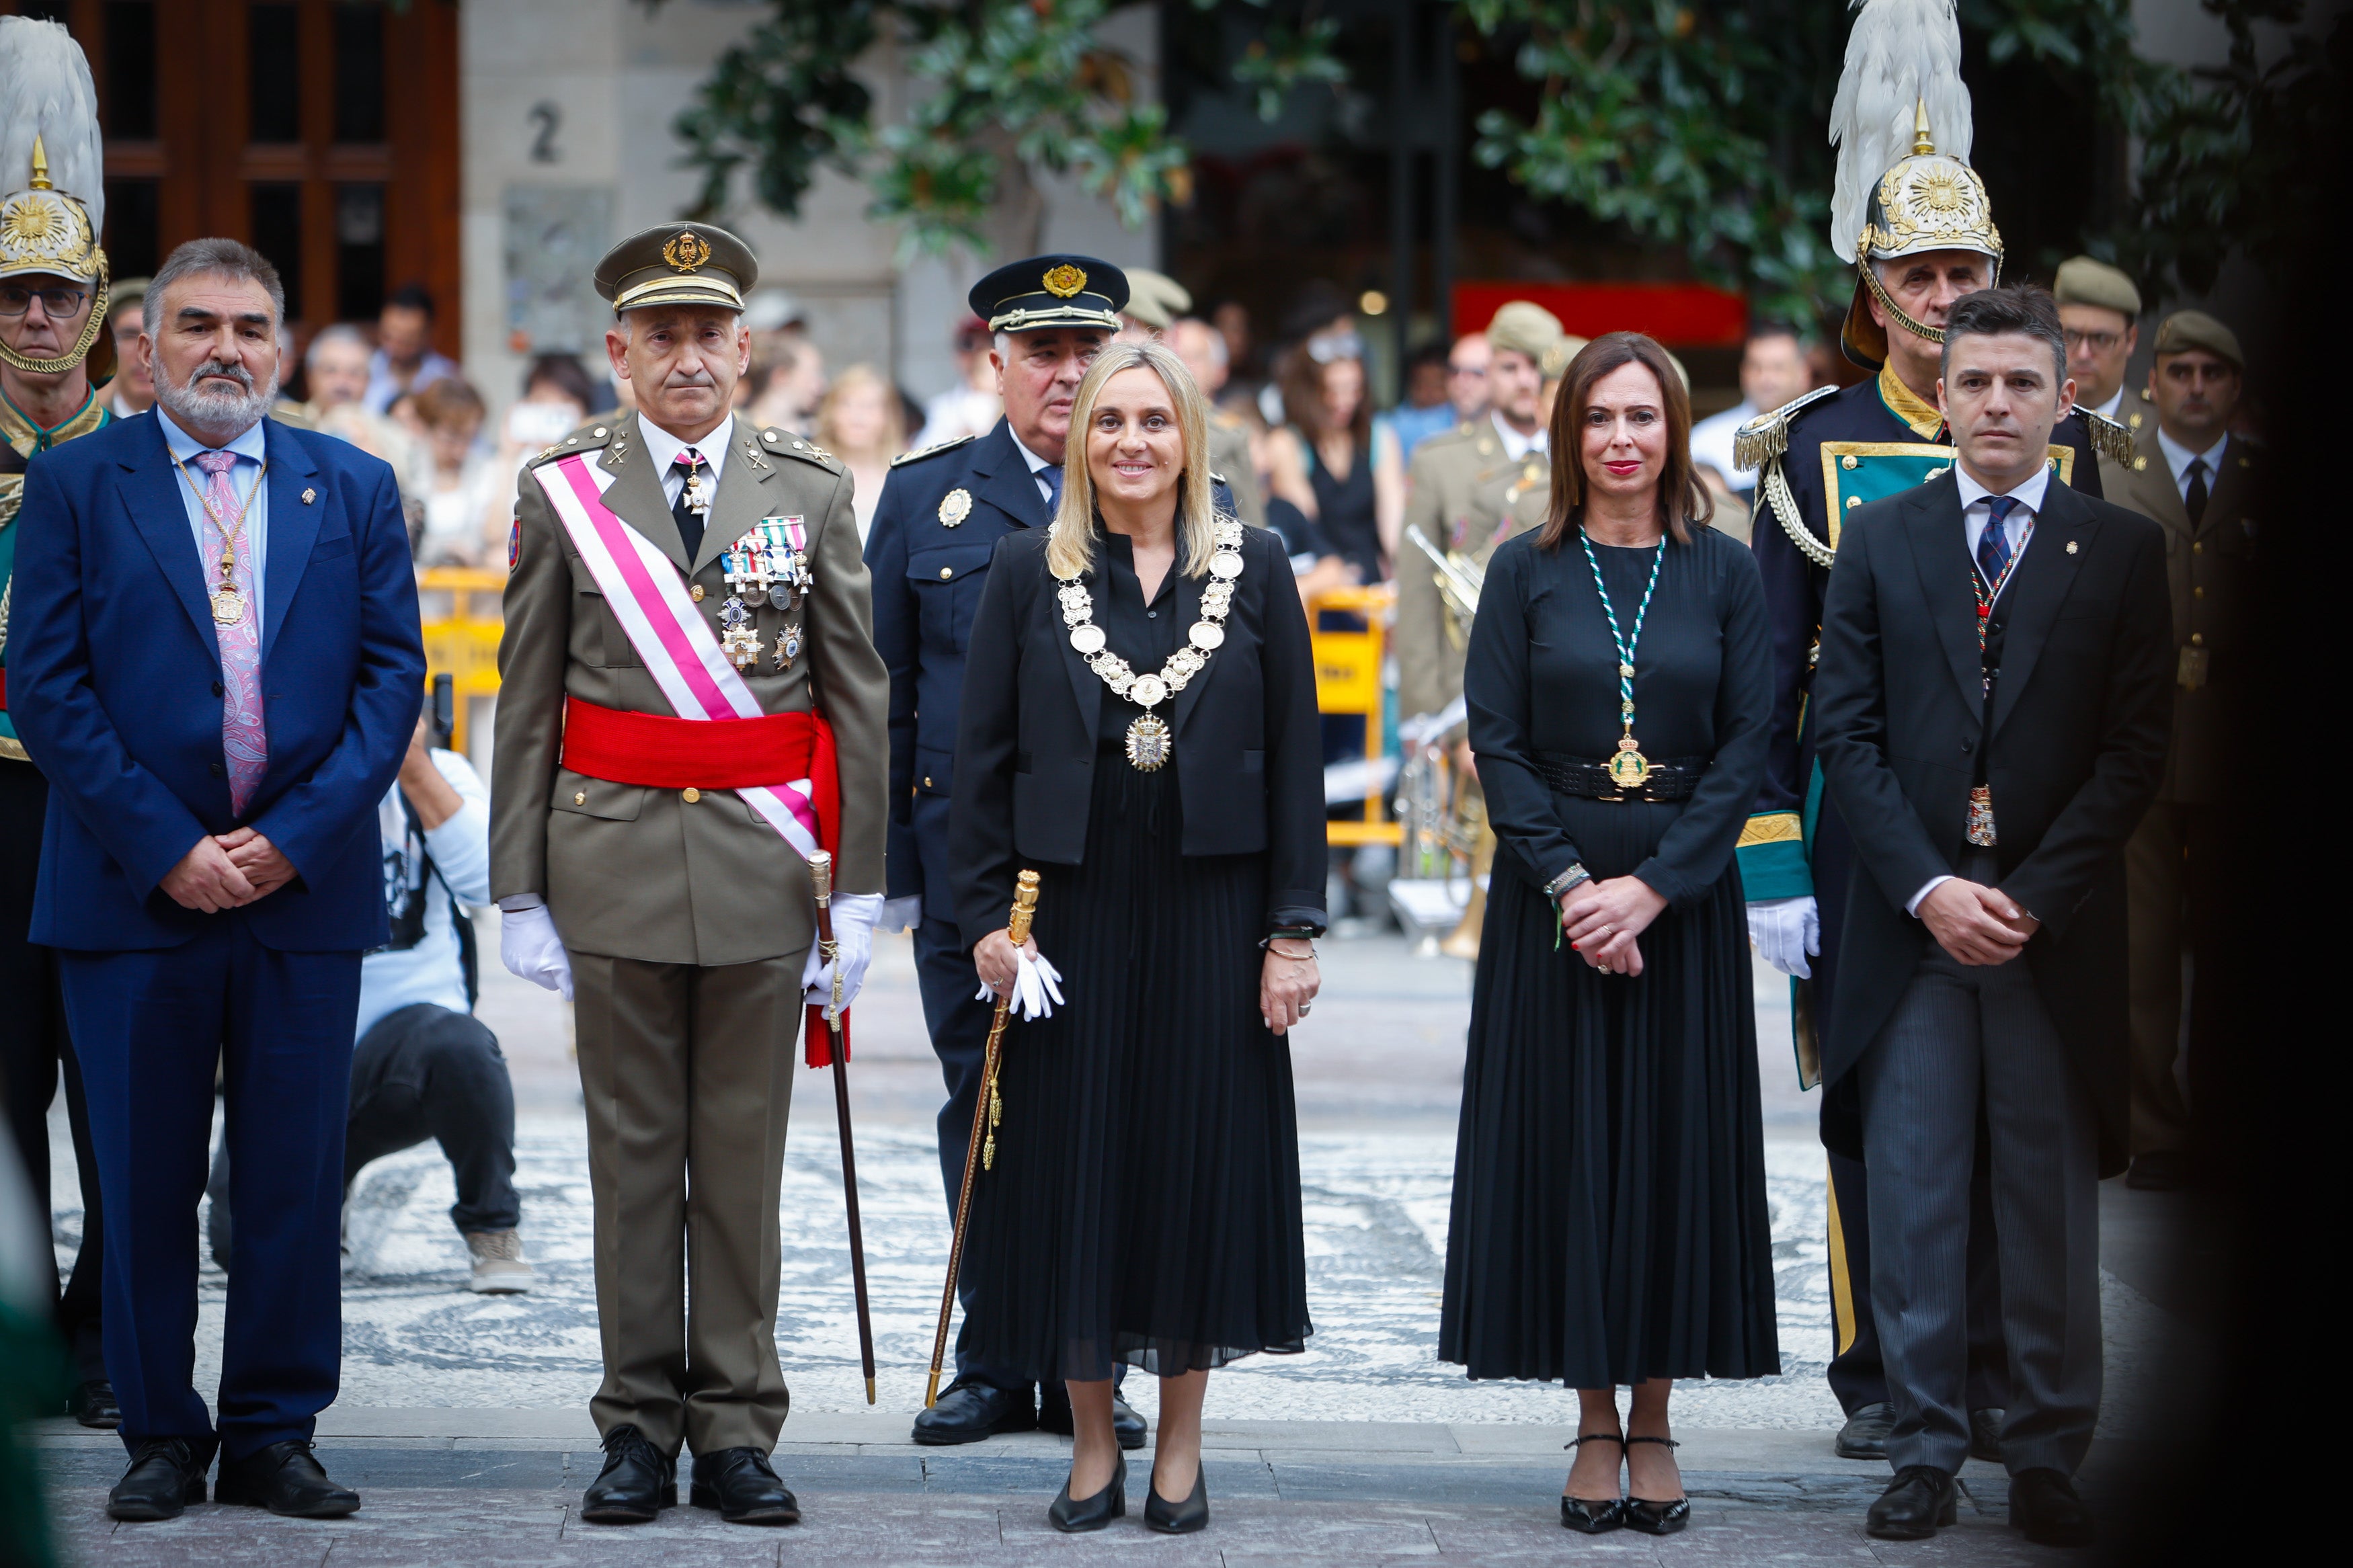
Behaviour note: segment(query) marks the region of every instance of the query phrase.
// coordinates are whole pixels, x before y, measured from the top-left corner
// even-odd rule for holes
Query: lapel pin
[[[306,488],[302,493],[301,499],[306,505],[314,501],[316,493],[313,488]]]
[[[2072,555],[2078,553],[2078,546],[2077,542],[2070,540],[2065,546],[2065,552]]]

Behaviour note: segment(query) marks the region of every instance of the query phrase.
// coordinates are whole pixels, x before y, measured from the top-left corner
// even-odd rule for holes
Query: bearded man
[[[364,952],[389,941],[376,811],[404,758],[421,703],[424,663],[405,522],[392,470],[352,446],[274,421],[285,295],[273,266],[238,241],[209,237],[174,250],[145,295],[139,353],[153,366],[157,408],[37,456],[26,469],[8,645],[10,716],[51,787],[29,938],[57,952],[67,1016],[82,1072],[105,1217],[104,1336],[132,1463],[108,1502],[116,1520],[168,1520],[204,1497],[211,1458],[221,1457],[216,1499],[310,1518],[349,1514],[361,1500],[331,1481],[310,1452],[317,1413],[335,1398],[341,1351],[339,1218],[349,1076]],[[224,1068],[237,1240],[215,1416],[194,1386],[197,1202],[204,1189],[216,1062]]]

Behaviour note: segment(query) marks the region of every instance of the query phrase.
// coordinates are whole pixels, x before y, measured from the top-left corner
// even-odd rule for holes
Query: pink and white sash
[[[533,472],[632,646],[678,717],[693,721],[762,718],[764,711],[689,595],[684,578],[665,553],[605,506],[601,497],[614,478],[578,452],[539,466]],[[736,791],[804,859],[821,848],[811,779],[805,778],[773,785]]]

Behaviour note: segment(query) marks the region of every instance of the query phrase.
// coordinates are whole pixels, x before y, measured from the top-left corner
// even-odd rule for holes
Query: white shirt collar
[[[2124,395],[2124,387],[2120,384],[2116,392],[2103,404],[2093,407],[2092,411],[2113,421],[2116,420]]]
[[[1018,435],[1013,434],[1008,424],[1008,433],[1033,476],[1039,474],[1046,468],[1056,466],[1031,450],[1020,439]]]
[[[2229,438],[2227,433],[2211,447],[2203,451],[2194,451],[2171,437],[2160,426],[2158,434],[2159,446],[2178,486],[2186,482],[2184,477],[2192,459],[2205,462],[2210,489],[2220,478],[2221,461]]]
[[[266,454],[265,420],[258,418],[250,426],[219,448],[210,447],[180,426],[159,404],[155,412],[169,450],[175,460],[185,462],[192,459],[197,453],[216,449],[230,451],[259,465],[264,461]]]
[[[2038,465],[2031,476],[2007,493],[2017,500],[2027,513],[2038,516],[2042,507],[2051,473],[2048,462]],[[1964,511],[1997,494],[1978,481],[1962,463],[1956,461],[1953,470],[1958,486]]]
[[[1490,419],[1500,437],[1507,459],[1516,462],[1524,458],[1531,452],[1542,453],[1547,450],[1546,433],[1541,425],[1533,434],[1524,436],[1512,427],[1500,413],[1491,410]]]
[[[689,444],[654,424],[640,410],[637,418],[649,457],[654,461],[658,476],[667,484],[672,475],[674,461]],[[709,471],[713,486],[721,480],[733,429],[733,417],[732,412],[706,436],[692,444]]]

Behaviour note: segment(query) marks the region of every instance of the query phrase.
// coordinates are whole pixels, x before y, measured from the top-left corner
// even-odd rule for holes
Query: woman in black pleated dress
[[[1206,404],[1176,355],[1156,342],[1107,345],[1076,394],[1060,510],[1051,527],[1001,541],[976,614],[961,710],[952,826],[957,906],[983,984],[1009,995],[1020,962],[1004,929],[1020,868],[1042,873],[1029,959],[1059,970],[1062,1004],[1007,1033],[992,1166],[977,1176],[965,1259],[981,1360],[1068,1386],[1074,1426],[1072,1473],[1049,1516],[1060,1530],[1097,1530],[1125,1512],[1125,1469],[1112,1428],[1113,1371],[1122,1363],[1162,1378],[1155,1465],[1144,1513],[1152,1527],[1176,1533],[1207,1525],[1199,1418],[1208,1370],[1256,1352],[1299,1352],[1308,1332],[1293,1093],[1283,1033],[1308,1013],[1318,984],[1312,939],[1324,928],[1324,798],[1313,656],[1289,563],[1274,536],[1215,514],[1206,466]]]
[[[1760,578],[1747,549],[1704,525],[1709,505],[1688,460],[1688,402],[1665,352],[1638,333],[1598,338],[1572,361],[1552,416],[1553,521],[1498,549],[1487,573],[1464,674],[1470,739],[1499,843],[1474,984],[1439,1353],[1476,1377],[1559,1380],[1580,1392],[1579,1442],[1562,1495],[1563,1523],[1578,1530],[1680,1531],[1690,1510],[1672,1457],[1667,1405],[1673,1378],[1766,1376],[1779,1371],[1747,940],[1734,849],[1758,789],[1770,727],[1770,658]],[[1621,1430],[1617,1386],[1633,1389]]]

